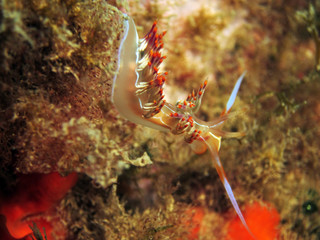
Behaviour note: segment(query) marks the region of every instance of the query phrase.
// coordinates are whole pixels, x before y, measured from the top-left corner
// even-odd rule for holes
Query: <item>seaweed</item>
[[[298,21],[303,22],[306,26],[307,30],[311,35],[315,44],[316,49],[315,52],[315,67],[317,71],[320,71],[320,43],[319,32],[320,22],[318,14],[317,7],[315,4],[310,3],[308,9],[306,10],[300,10],[296,12],[296,17]]]
[[[33,226],[29,226],[32,231],[33,231],[33,236],[31,236],[31,239],[34,240],[47,240],[47,237],[46,232],[44,227],[43,230],[43,235],[40,231],[36,223],[33,222]]]

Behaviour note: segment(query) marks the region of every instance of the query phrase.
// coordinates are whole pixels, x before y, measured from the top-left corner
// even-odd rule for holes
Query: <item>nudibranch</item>
[[[112,100],[115,106],[121,115],[134,123],[139,124],[163,131],[170,132],[177,135],[182,133],[186,142],[190,144],[195,152],[201,153],[209,149],[215,167],[233,206],[242,223],[247,230],[252,235],[239,207],[227,178],[219,157],[218,152],[220,148],[222,137],[238,137],[244,135],[241,133],[232,133],[221,130],[223,124],[228,118],[245,73],[240,76],[235,85],[225,108],[221,114],[220,117],[210,122],[206,122],[196,117],[195,113],[199,110],[204,93],[207,86],[207,81],[204,82],[197,91],[192,91],[185,100],[179,101],[175,104],[168,103],[164,98],[163,87],[166,81],[168,73],[160,71],[160,65],[166,57],[162,55],[163,43],[163,37],[166,32],[158,33],[156,21],[154,22],[150,31],[141,39],[139,39],[133,19],[125,14],[123,38],[121,40],[118,55],[118,73],[114,78],[112,92]]]

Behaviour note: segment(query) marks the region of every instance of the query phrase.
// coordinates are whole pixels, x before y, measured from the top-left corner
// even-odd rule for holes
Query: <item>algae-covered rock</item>
[[[62,173],[71,171],[86,172],[100,184],[105,187],[116,181],[117,174],[124,168],[128,166],[128,160],[125,165],[118,162],[124,159],[121,155],[128,151],[121,147],[125,145],[127,132],[134,127],[123,124],[124,120],[119,118],[110,101],[109,95],[113,77],[115,73],[117,64],[117,51],[122,31],[123,15],[116,7],[104,1],[41,1],[2,1],[1,36],[1,63],[0,67],[1,77],[1,135],[2,149],[1,156],[2,160],[0,164],[3,168],[14,166],[16,171],[24,173],[38,172],[43,173],[58,171]]]

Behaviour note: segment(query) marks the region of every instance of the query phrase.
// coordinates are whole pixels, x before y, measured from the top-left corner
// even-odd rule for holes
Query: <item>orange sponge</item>
[[[248,226],[257,240],[277,240],[279,233],[278,229],[278,225],[280,220],[280,216],[276,209],[268,205],[262,207],[258,202],[253,204],[246,207],[244,213],[244,217],[246,221]],[[230,223],[228,227],[228,232],[226,240],[249,240],[253,239],[243,225],[237,215]]]
[[[199,238],[199,232],[201,227],[202,221],[204,217],[205,213],[202,207],[190,207],[186,209],[182,218],[181,221],[182,224],[188,232],[189,233],[187,237],[188,240],[195,240]],[[179,237],[178,240],[181,240]]]
[[[57,172],[46,174],[34,174],[22,175],[13,195],[9,196],[1,200],[0,213],[6,217],[6,223],[7,229],[11,236],[15,238],[22,238],[33,232],[28,225],[32,225],[32,221],[28,221],[29,217],[37,216],[44,212],[48,211],[52,207],[63,197],[72,186],[74,186],[77,180],[77,173],[72,173],[65,177],[60,176]],[[34,220],[40,229],[45,226],[46,228],[49,240],[50,238],[50,232],[52,228],[51,224],[43,220]]]

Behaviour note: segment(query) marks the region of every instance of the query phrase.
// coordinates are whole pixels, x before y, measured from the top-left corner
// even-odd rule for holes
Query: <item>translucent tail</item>
[[[201,139],[205,142],[207,146],[210,151],[214,165],[223,184],[229,198],[233,206],[243,225],[254,239],[256,239],[251,231],[248,226],[245,220],[237,202],[233,193],[232,189],[226,176],[225,172],[218,155],[218,150],[217,150],[213,140],[216,138],[211,134],[209,139],[207,140],[201,137]]]

